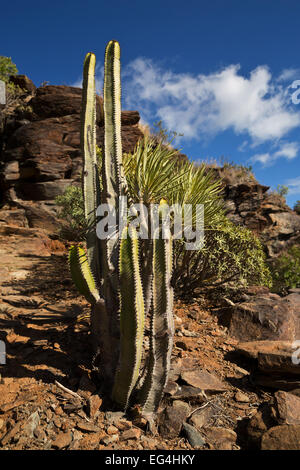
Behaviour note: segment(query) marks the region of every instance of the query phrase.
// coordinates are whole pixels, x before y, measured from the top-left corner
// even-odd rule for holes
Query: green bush
[[[173,279],[177,294],[191,294],[198,288],[220,285],[230,281],[238,285],[245,285],[254,284],[271,286],[271,279],[269,271],[265,263],[265,256],[259,240],[250,230],[236,226],[224,216],[222,206],[219,199],[219,186],[203,168],[195,168],[189,163],[184,163],[180,168],[176,167],[173,157],[174,151],[167,148],[163,150],[151,145],[151,141],[140,142],[133,154],[124,154],[123,161],[132,202],[143,200],[145,204],[156,203],[163,197],[167,199],[169,203],[189,203],[194,206],[203,203],[205,208],[205,245],[200,251],[185,251],[183,241],[175,240],[174,273]],[[69,186],[63,196],[59,196],[56,201],[61,207],[61,215],[69,227],[64,227],[62,235],[74,240],[83,240],[86,228],[84,214],[82,192],[81,188]],[[169,180],[164,175],[172,173],[173,182],[169,184]],[[101,165],[101,150],[98,149],[99,165]],[[178,180],[174,183],[174,172],[178,172]]]
[[[19,72],[16,66],[12,61],[10,57],[0,56],[0,80],[4,81],[7,85],[7,92],[9,96],[10,100],[18,98],[22,93],[23,92],[21,88],[19,86],[9,82],[9,79],[11,75],[15,75]]]
[[[11,58],[3,56],[0,56],[0,80],[1,80],[7,83],[9,81],[9,77],[12,75],[16,75],[18,72],[16,65],[12,62]]]
[[[288,193],[289,189],[288,186],[282,185],[277,185],[275,192],[279,194],[280,196],[285,197]]]
[[[204,245],[202,249],[198,251],[185,251],[182,243],[175,244],[175,263],[173,279],[177,292],[184,294],[191,294],[196,290],[200,291],[205,288],[213,286],[216,287],[229,282],[242,286],[253,285],[263,285],[271,287],[272,283],[269,269],[266,265],[264,252],[261,244],[258,238],[249,230],[243,227],[234,225],[230,220],[225,217],[221,217],[218,223],[214,224],[210,229],[206,227],[205,234]]]
[[[295,288],[300,287],[300,245],[295,245],[290,247],[287,251],[270,263],[270,268],[273,280],[273,291],[282,294],[286,294],[290,288]]]
[[[64,238],[68,240],[75,241],[80,241],[85,239],[86,228],[86,222],[84,214],[84,204],[83,199],[82,188],[77,186],[68,186],[64,192],[62,196],[57,196],[55,202],[60,208],[58,216],[64,220],[64,224],[61,230],[60,235]]]
[[[56,196],[55,202],[61,208],[58,212],[59,217],[64,220],[64,224],[60,232],[61,238],[72,241],[84,241],[85,239],[87,229],[86,220],[84,213],[84,203],[82,190],[82,186],[71,186],[73,185],[67,187],[62,196]],[[99,175],[101,171],[102,159],[102,149],[96,146],[98,161]],[[100,182],[100,187],[102,190],[101,180]]]

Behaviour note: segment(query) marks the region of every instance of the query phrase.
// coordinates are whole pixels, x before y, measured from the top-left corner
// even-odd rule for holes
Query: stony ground
[[[0,230],[0,271],[1,287],[0,310],[0,339],[5,340],[7,351],[7,364],[0,366],[0,445],[2,449],[224,449],[240,450],[247,447],[245,430],[250,418],[255,414],[260,404],[271,400],[271,394],[255,387],[252,381],[249,366],[235,351],[237,342],[229,337],[225,327],[220,326],[208,306],[200,299],[191,299],[187,304],[177,300],[175,307],[175,320],[176,330],[170,379],[162,405],[159,422],[160,434],[150,434],[144,421],[135,410],[126,417],[111,408],[91,370],[92,351],[90,347],[88,305],[73,288],[66,260],[66,248],[61,242],[49,239],[36,229],[11,228],[2,226]]]

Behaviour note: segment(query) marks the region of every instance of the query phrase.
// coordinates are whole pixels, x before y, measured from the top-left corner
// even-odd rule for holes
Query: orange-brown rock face
[[[67,185],[80,182],[82,163],[80,151],[80,121],[82,89],[66,86],[44,86],[36,89],[30,80],[24,76],[18,76],[14,79],[18,85],[24,88],[24,106],[16,110],[6,121],[2,134],[2,143],[0,175],[0,187],[3,201],[17,197],[22,200],[45,201],[54,199],[57,195],[62,194]],[[138,126],[140,117],[138,111],[123,111],[122,116],[122,130],[123,152],[132,152],[137,142],[143,136]],[[97,142],[99,146],[103,147],[103,99],[97,95],[96,106]]]

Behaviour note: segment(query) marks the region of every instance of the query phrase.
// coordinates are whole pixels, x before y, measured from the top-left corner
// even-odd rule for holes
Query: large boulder
[[[282,424],[291,424],[300,425],[300,398],[293,394],[283,391],[279,391],[275,393],[276,405],[277,409],[278,421]]]
[[[69,179],[60,179],[62,180],[49,181],[34,183],[24,183],[21,188],[22,193],[22,198],[25,200],[36,200],[40,201],[49,200],[53,200],[64,192],[67,187],[71,185],[73,181]]]
[[[261,443],[261,450],[300,450],[300,425],[283,425],[279,426],[275,426],[270,429],[263,435]]]
[[[76,140],[71,141],[74,134],[79,134],[79,128],[80,124],[78,116],[65,116],[60,118],[52,118],[41,121],[32,122],[19,127],[13,134],[7,143],[6,149],[3,154],[3,160],[9,160],[10,165],[7,164],[4,171],[4,176],[7,182],[11,175],[13,169],[19,176],[19,180],[40,181],[51,181],[65,178],[72,169],[72,158],[76,158],[79,154],[78,146]],[[15,162],[19,162],[18,168],[11,168],[11,161]]]
[[[291,294],[284,298],[272,293],[266,292],[267,293],[257,295],[235,305],[227,308],[226,316],[230,335],[241,341],[274,340],[293,341],[300,337],[300,295],[296,293]]]
[[[236,351],[240,354],[251,359],[255,359],[257,361],[258,369],[264,373],[267,374],[279,373],[300,376],[300,367],[297,360],[293,360],[297,353],[296,344],[288,341],[270,341],[252,341],[239,343],[236,347]]]
[[[289,391],[295,395],[300,396],[300,373],[299,354],[300,350],[297,342],[277,341],[251,341],[249,342],[239,343],[236,347],[236,352],[239,356],[243,356],[252,362],[252,379],[256,385],[264,388],[271,389]]]
[[[36,96],[31,100],[30,104],[32,107],[35,114],[41,119],[70,115],[75,114],[80,115],[81,111],[82,90],[81,88],[66,86],[45,86],[37,89]],[[96,120],[99,125],[103,124],[103,101],[101,97],[97,95],[96,98]]]

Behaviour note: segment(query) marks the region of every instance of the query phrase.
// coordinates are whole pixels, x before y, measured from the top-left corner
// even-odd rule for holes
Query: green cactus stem
[[[100,298],[99,293],[96,287],[95,281],[90,269],[90,268],[85,251],[82,247],[78,246],[72,246],[69,251],[69,263],[71,275],[73,281],[79,292],[84,295],[88,302],[95,304]]]
[[[104,74],[104,151],[102,165],[101,177],[103,189],[101,193],[101,202],[108,204],[116,210],[116,221],[119,220],[119,197],[125,195],[126,181],[123,174],[122,159],[121,120],[121,90],[120,67],[120,47],[118,41],[110,41],[107,45],[105,53]],[[110,336],[110,345],[106,346],[111,348],[111,372],[114,377],[118,362],[120,350],[120,322],[118,314],[119,310],[119,292],[120,288],[119,281],[119,227],[117,221],[114,236],[101,241],[101,263],[103,271],[103,289],[109,325],[108,329]]]
[[[174,324],[172,312],[173,306],[173,290],[171,286],[172,260],[172,238],[162,239],[162,227],[159,228],[159,238],[153,240],[153,309],[151,319],[150,346],[150,354],[146,376],[140,392],[141,401],[144,414],[149,415],[157,411],[167,380],[170,367],[171,356],[174,332]],[[160,204],[160,213],[162,217],[166,209],[166,203],[163,199]]]
[[[96,113],[95,68],[96,58],[94,54],[88,53],[84,61],[83,82],[82,102],[81,125],[81,150],[83,157],[83,186],[84,200],[85,216],[87,223],[88,229],[86,237],[87,245],[87,255],[91,270],[99,287],[101,285],[100,260],[99,252],[100,246],[96,233],[96,212],[97,208],[100,203],[100,192],[97,160],[96,147]]]
[[[144,324],[144,305],[143,292],[140,273],[137,232],[132,228],[125,228],[123,232],[120,247],[120,263],[119,267],[120,285],[120,323],[121,337],[120,360],[119,366],[116,374],[113,392],[113,399],[123,410],[127,408],[131,394],[138,379],[142,355]]]

